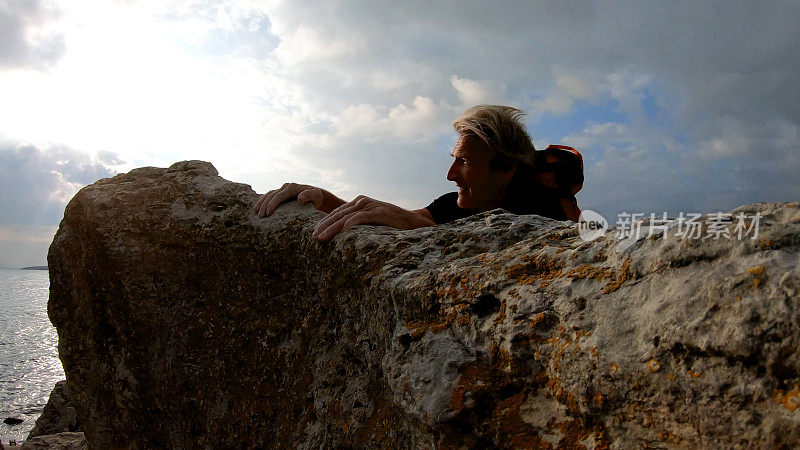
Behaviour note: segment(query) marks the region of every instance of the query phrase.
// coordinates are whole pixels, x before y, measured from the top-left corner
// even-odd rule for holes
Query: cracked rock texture
[[[20,448],[20,450],[87,450],[88,448],[86,439],[83,432],[62,432],[53,434],[41,435],[27,439]]]
[[[66,383],[66,381],[60,381],[55,384],[54,388],[51,392],[49,399],[40,417],[37,419],[34,427],[28,435],[28,440],[35,437],[66,432],[80,432],[80,428],[74,407],[71,401],[71,395]]]
[[[223,180],[208,162],[189,161],[166,168],[142,168],[85,187],[71,200],[48,255],[51,283],[49,314],[59,333],[59,349],[76,410],[90,448],[355,447],[612,447],[707,448],[800,446],[800,402],[798,346],[800,342],[800,209],[796,203],[750,205],[734,211],[762,215],[758,239],[683,240],[670,236],[619,242],[611,232],[594,242],[582,242],[573,223],[492,211],[447,225],[409,231],[372,226],[359,226],[322,245],[310,238],[321,213],[295,203],[285,204],[272,217],[258,218],[250,210],[257,196],[248,186]]]

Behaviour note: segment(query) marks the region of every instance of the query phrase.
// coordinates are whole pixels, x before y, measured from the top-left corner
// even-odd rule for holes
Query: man
[[[521,120],[523,112],[510,106],[480,105],[469,109],[452,124],[459,135],[452,153],[454,160],[447,174],[447,179],[456,183],[459,191],[443,195],[423,209],[410,211],[391,204],[359,195],[350,203],[321,188],[293,183],[288,183],[261,196],[254,206],[254,211],[261,217],[272,214],[281,203],[296,199],[302,203],[309,203],[328,215],[314,228],[313,237],[319,241],[326,241],[338,233],[358,224],[385,225],[400,229],[412,229],[445,223],[477,213],[501,207],[515,214],[537,214],[559,220],[567,220],[567,213],[562,205],[566,193],[538,182],[536,151]]]

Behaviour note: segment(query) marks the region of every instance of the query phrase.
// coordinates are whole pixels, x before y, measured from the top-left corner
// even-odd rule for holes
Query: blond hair
[[[454,129],[461,135],[472,135],[482,140],[490,148],[490,165],[509,166],[513,160],[533,167],[535,151],[531,138],[522,121],[524,114],[521,110],[513,107],[500,105],[478,105],[468,109],[457,119],[453,123]]]

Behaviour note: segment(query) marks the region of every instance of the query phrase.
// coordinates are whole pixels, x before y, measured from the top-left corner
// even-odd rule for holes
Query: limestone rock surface
[[[82,432],[63,432],[54,434],[42,435],[27,439],[20,448],[22,450],[88,450],[87,440]]]
[[[284,204],[271,218],[257,218],[250,209],[257,196],[248,186],[223,180],[209,163],[190,161],[163,168],[143,168],[86,186],[70,202],[48,255],[51,283],[49,314],[59,333],[59,350],[76,410],[90,448],[312,448],[343,446],[399,448],[441,447],[590,448],[708,448],[800,446],[800,314],[800,210],[797,203],[749,205],[733,213],[762,214],[758,239],[681,239],[657,234],[646,239],[617,241],[612,232],[593,242],[582,242],[573,223],[492,211],[443,226],[407,231],[360,225],[323,245],[310,237],[322,214],[297,203]]]
[[[57,382],[49,397],[48,401],[40,417],[36,420],[36,424],[29,434],[28,439],[38,436],[67,432],[79,432],[80,428],[77,419],[76,413],[71,401],[71,395],[65,380]]]

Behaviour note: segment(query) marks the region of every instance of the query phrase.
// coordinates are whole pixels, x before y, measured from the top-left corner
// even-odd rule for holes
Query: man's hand
[[[435,223],[423,214],[417,212],[409,211],[392,204],[372,199],[365,196],[358,196],[357,198],[336,208],[317,225],[312,236],[320,242],[327,241],[338,233],[358,224],[366,224],[385,225],[400,229],[412,229],[435,225]]]
[[[285,183],[281,188],[270,191],[260,197],[253,207],[254,211],[261,217],[272,214],[279,205],[284,202],[296,199],[301,203],[312,203],[315,209],[327,213],[329,213],[339,206],[346,202],[327,191],[313,186],[294,183]]]

